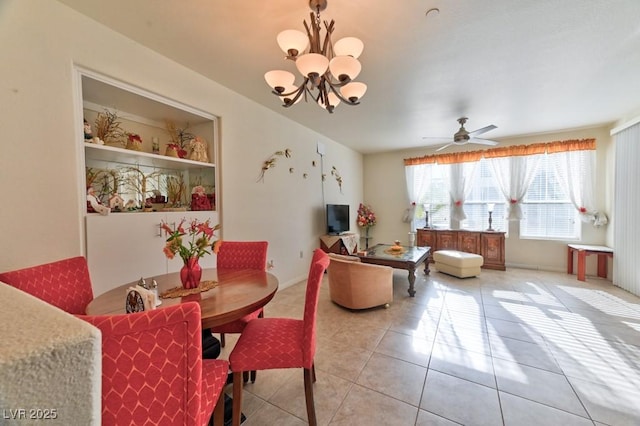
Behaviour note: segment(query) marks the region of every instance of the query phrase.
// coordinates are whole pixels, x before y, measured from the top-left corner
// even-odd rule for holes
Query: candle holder
[[[489,214],[488,221],[489,226],[487,229],[487,231],[494,231],[494,229],[492,227],[492,213],[494,208],[494,204],[492,203],[491,203],[487,205],[488,209],[488,216]]]
[[[430,228],[429,223],[429,209],[430,205],[428,204],[423,204],[423,206],[425,213],[425,224],[424,229],[428,229]]]

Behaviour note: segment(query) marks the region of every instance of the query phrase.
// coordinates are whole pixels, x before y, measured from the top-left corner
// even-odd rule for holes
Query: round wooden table
[[[266,305],[274,296],[278,288],[278,279],[270,273],[257,270],[230,270],[204,269],[201,281],[214,280],[219,284],[214,288],[202,293],[175,298],[161,299],[162,303],[158,308],[175,305],[184,302],[195,301],[199,303],[201,308],[202,328],[206,329],[236,320]],[[125,300],[128,288],[137,285],[136,281],[115,288],[98,296],[90,302],[86,309],[86,315],[125,314]],[[171,273],[150,278],[145,278],[148,283],[153,279],[157,281],[159,295],[167,290],[181,285],[179,273]]]

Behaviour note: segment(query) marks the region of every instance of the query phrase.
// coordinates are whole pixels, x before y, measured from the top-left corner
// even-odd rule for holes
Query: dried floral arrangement
[[[119,176],[117,170],[99,169],[88,167],[86,169],[86,187],[93,187],[96,192],[96,196],[99,200],[103,200],[110,195],[116,192],[119,184]]]
[[[178,207],[182,206],[185,189],[185,184],[183,175],[179,173],[171,176],[167,176],[166,182],[167,188],[168,202],[168,206],[174,207]]]
[[[277,151],[272,155],[264,162],[262,167],[261,172],[257,180],[259,182],[264,180],[265,172],[274,167],[275,167],[276,161],[278,156],[283,156],[287,158],[290,158],[292,154],[292,150],[288,149],[288,148],[282,151]]]
[[[187,148],[190,141],[196,137],[195,135],[187,131],[190,125],[187,122],[184,127],[180,128],[174,122],[170,120],[165,120],[166,129],[169,135],[170,141],[170,146],[172,145],[176,147],[180,158],[184,158],[187,154]]]
[[[152,179],[154,179],[163,173],[159,171],[155,171],[146,175],[143,170],[133,166],[121,168],[121,172],[122,180],[128,190],[137,194],[138,208],[144,208],[148,194],[153,193],[154,188],[150,188],[149,184]]]
[[[121,127],[118,114],[105,108],[105,112],[98,114],[95,121],[95,132],[97,137],[105,143],[109,144],[119,144],[124,145],[126,133]]]

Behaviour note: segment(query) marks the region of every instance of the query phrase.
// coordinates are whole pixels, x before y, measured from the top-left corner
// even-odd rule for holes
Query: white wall
[[[272,271],[284,287],[306,276],[313,249],[319,246],[318,236],[323,233],[323,199],[357,206],[363,194],[361,155],[253,102],[190,70],[102,26],[58,2],[27,0],[5,0],[0,6],[0,68],[2,95],[0,99],[0,132],[2,151],[0,155],[0,193],[2,197],[0,232],[6,245],[0,258],[0,272],[82,254],[84,200],[79,193],[83,171],[79,170],[75,141],[80,130],[74,120],[73,65],[78,65],[221,117],[221,181],[216,187],[222,204],[223,239],[263,239],[270,242],[268,258],[276,265]],[[256,183],[264,160],[284,147],[293,150],[292,159],[279,158],[275,168],[267,172],[263,183]],[[325,143],[324,170],[328,177],[322,185],[319,157],[316,153],[316,141]],[[344,180],[342,194],[329,173],[332,165],[336,166]],[[298,105],[297,108],[311,108],[315,105]]]
[[[396,239],[408,242],[409,224],[401,222],[402,216],[409,203],[406,187],[403,159],[434,154],[434,149],[427,148],[365,155],[364,164],[365,200],[378,215],[378,224],[371,230],[375,242],[390,242]],[[609,134],[609,126],[596,128],[530,136],[500,141],[502,146],[528,144],[572,139],[595,138],[597,149],[596,153],[597,159],[596,207],[610,218],[611,201],[610,195],[613,191],[613,183],[610,177],[613,165],[610,153],[611,138]],[[505,246],[507,266],[519,266],[549,270],[566,271],[567,263],[567,241],[519,240],[518,226],[512,221]],[[598,229],[588,224],[582,224],[582,244],[607,245],[607,227]],[[595,274],[596,269],[595,258],[587,260],[587,274]],[[467,150],[479,150],[484,147],[478,145],[469,145]],[[454,152],[453,146],[449,152]]]

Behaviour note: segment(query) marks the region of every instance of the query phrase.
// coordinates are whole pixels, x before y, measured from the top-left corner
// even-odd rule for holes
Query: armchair
[[[355,256],[347,256],[329,253],[330,263],[328,270],[328,274],[330,297],[332,301],[341,306],[351,309],[364,309],[382,305],[388,306],[393,300],[393,271],[392,267],[361,263],[359,258]]]

